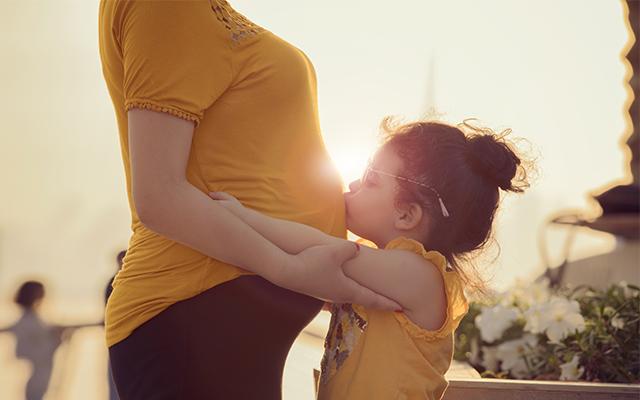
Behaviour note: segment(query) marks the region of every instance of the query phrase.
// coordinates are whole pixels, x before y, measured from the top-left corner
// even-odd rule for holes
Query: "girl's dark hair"
[[[488,294],[487,285],[470,259],[491,240],[492,224],[499,202],[499,190],[519,193],[529,186],[525,164],[529,163],[519,157],[513,144],[506,139],[510,129],[498,134],[487,128],[477,127],[468,119],[456,127],[438,122],[418,122],[398,126],[391,118],[386,118],[381,125],[386,136],[384,146],[393,149],[403,161],[402,176],[421,182],[432,187],[438,192],[451,216],[443,217],[437,197],[432,190],[398,179],[399,191],[396,198],[397,202],[418,202],[429,217],[428,231],[423,244],[427,250],[435,250],[443,254],[449,263],[459,274],[469,289],[481,295]]]
[[[28,310],[32,309],[35,303],[43,298],[45,294],[45,290],[44,286],[41,282],[37,281],[26,281],[21,285],[16,293],[14,301],[20,306],[24,309]]]

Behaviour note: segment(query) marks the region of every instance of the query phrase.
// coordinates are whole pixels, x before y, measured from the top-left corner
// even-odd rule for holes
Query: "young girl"
[[[462,268],[463,263],[473,251],[480,249],[489,239],[494,216],[499,203],[499,191],[521,192],[527,185],[524,171],[512,145],[501,135],[463,123],[457,127],[435,122],[417,122],[392,129],[385,123],[387,137],[360,180],[351,183],[345,197],[347,228],[353,233],[374,243],[377,248],[362,246],[357,255],[343,265],[344,273],[363,285],[399,303],[403,309],[396,312],[367,309],[355,304],[335,304],[331,306],[332,319],[325,345],[318,399],[440,399],[448,384],[444,376],[452,360],[454,331],[469,308],[464,292],[465,287],[482,288],[482,283],[473,269]],[[269,240],[287,252],[295,255],[309,247],[343,241],[307,226],[269,217],[244,207],[230,194],[215,191],[211,196]]]

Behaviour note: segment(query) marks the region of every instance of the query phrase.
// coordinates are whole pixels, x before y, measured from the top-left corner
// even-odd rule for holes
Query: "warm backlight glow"
[[[370,157],[370,154],[355,151],[351,153],[345,150],[337,152],[330,152],[335,165],[338,170],[343,181],[345,191],[348,190],[349,183],[360,178],[362,175]]]

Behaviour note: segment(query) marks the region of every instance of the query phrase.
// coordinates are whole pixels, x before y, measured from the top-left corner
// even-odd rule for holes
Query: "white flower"
[[[491,371],[497,372],[498,370],[499,359],[497,356],[497,347],[482,346],[483,359],[480,364],[487,369]]]
[[[529,373],[527,366],[524,360],[525,359],[519,359],[509,370],[510,374],[514,376],[517,379],[523,379],[527,377]]]
[[[551,296],[551,293],[549,287],[549,281],[547,277],[537,282],[531,283],[527,286],[524,298],[525,304],[530,305],[542,303],[548,301]]]
[[[624,320],[618,316],[614,316],[610,321],[610,323],[614,328],[619,329],[623,329],[625,325]]]
[[[549,280],[544,278],[539,281],[533,283],[527,280],[517,279],[514,285],[510,290],[503,294],[500,303],[505,306],[510,306],[514,305],[524,310],[533,305],[545,302],[550,298]]]
[[[517,378],[524,377],[528,371],[523,357],[530,351],[530,349],[537,345],[538,340],[536,336],[531,334],[526,334],[521,338],[503,343],[497,346],[496,353],[496,357],[502,362],[501,366],[502,370],[508,371]]]
[[[496,305],[496,306],[484,308],[480,314],[475,319],[475,325],[479,328],[482,339],[489,343],[501,338],[504,332],[518,317],[518,313],[516,309],[512,307],[505,307],[501,305]]]
[[[584,367],[579,367],[579,355],[576,354],[569,363],[560,364],[561,372],[560,380],[578,380],[584,372]]]
[[[523,284],[521,280],[517,279],[513,286],[505,292],[500,294],[499,304],[506,307],[510,307],[515,305],[519,303],[520,299],[524,293]]]
[[[579,304],[574,300],[570,300],[559,297],[554,297],[547,303],[543,305],[539,311],[539,324],[536,328],[542,331],[545,331],[551,343],[557,343],[574,332],[583,330],[585,326],[585,322],[580,312]]]
[[[542,333],[545,329],[541,326],[541,322],[543,315],[544,309],[544,305],[538,305],[536,304],[524,312],[524,316],[526,323],[524,329],[525,331],[533,333]]]

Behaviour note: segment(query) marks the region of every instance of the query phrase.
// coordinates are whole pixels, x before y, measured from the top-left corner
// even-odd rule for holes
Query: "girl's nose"
[[[360,179],[353,181],[349,184],[349,189],[352,193],[360,189],[361,183]]]

